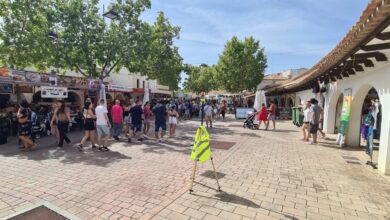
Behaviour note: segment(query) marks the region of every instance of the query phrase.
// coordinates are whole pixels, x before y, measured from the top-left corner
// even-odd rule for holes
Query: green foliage
[[[141,20],[140,15],[151,6],[150,0],[115,0],[107,8],[118,13],[118,17],[112,20],[103,17],[99,12],[99,0],[9,0],[0,2],[0,62],[7,66],[20,69],[30,66],[34,66],[43,70],[53,66],[57,70],[73,70],[87,77],[103,79],[121,68],[126,68],[133,73],[137,72],[168,85],[173,89],[177,88],[182,68],[181,58],[173,40],[179,36],[180,28],[171,26],[166,18],[160,13],[155,23],[151,25]]]
[[[171,90],[175,90],[178,88],[178,84],[180,80],[180,74],[183,70],[182,57],[180,56],[178,47],[174,46],[174,39],[178,39],[179,37],[180,28],[172,26],[171,25],[166,17],[165,19],[164,13],[160,12],[154,24],[151,28],[151,32],[150,45],[147,55],[146,59],[143,60],[145,69],[142,73],[145,73],[149,78],[154,79],[158,79],[160,83],[164,84],[169,86]]]
[[[244,41],[240,41],[237,37],[233,37],[225,46],[222,54],[220,55],[218,64],[216,68],[217,69],[216,80],[222,89],[231,92],[241,92],[245,90],[250,91],[255,91],[258,84],[262,81],[267,64],[267,60],[264,53],[264,49],[260,47],[259,41],[256,41],[253,37],[245,38]]]
[[[183,69],[186,73],[188,78],[187,79],[184,83],[184,86],[185,90],[194,92],[198,94],[201,92],[208,92],[212,90],[216,90],[218,89],[216,79],[216,70],[214,66],[210,67],[205,65],[198,66],[194,66],[188,65]]]

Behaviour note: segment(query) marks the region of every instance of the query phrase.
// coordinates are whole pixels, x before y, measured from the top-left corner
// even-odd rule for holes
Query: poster
[[[352,98],[352,89],[347,89],[344,91],[343,104],[340,119],[339,133],[340,133],[345,136],[347,132],[350,115]]]
[[[27,81],[26,80],[26,75],[25,71],[13,70],[12,71],[13,82],[19,83]]]
[[[11,84],[0,84],[0,94],[12,94],[13,92],[13,85]]]
[[[90,80],[89,87],[89,89],[99,89],[100,87],[100,81],[98,80]]]
[[[44,98],[67,98],[68,96],[68,92],[66,87],[55,87],[41,86],[41,97]]]
[[[0,68],[0,81],[4,82],[8,81],[8,82],[12,81],[12,75],[9,69],[7,68]]]
[[[26,81],[29,82],[34,83],[32,84],[37,84],[41,83],[41,75],[37,73],[33,72],[26,72]]]

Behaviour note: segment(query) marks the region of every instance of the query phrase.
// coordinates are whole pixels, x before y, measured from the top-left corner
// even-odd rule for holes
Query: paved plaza
[[[210,162],[202,163],[198,170],[193,194],[188,194],[193,163],[189,157],[198,121],[190,121],[179,124],[177,138],[167,138],[164,143],[158,143],[152,139],[139,143],[112,142],[111,152],[101,152],[90,149],[79,153],[75,147],[70,146],[59,149],[50,146],[51,137],[40,140],[42,146],[33,152],[20,152],[9,146],[0,146],[0,218],[45,201],[50,203],[82,219],[168,219],[176,220],[185,219],[230,219],[364,219],[390,219],[390,180],[364,164],[366,159],[360,149],[341,149],[331,144],[332,140],[321,140],[319,145],[310,145],[300,141],[300,130],[288,121],[278,123],[276,131],[252,130],[242,129],[242,122],[229,119],[223,122],[218,121],[211,130],[212,145],[215,162],[223,192],[217,192],[216,182],[212,175],[212,167]],[[75,143],[79,142],[80,134],[70,134]]]

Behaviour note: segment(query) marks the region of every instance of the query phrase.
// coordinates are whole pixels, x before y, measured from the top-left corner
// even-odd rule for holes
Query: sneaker
[[[103,148],[99,146],[98,149],[99,151],[103,151]]]
[[[105,151],[110,151],[108,147],[107,146],[103,146],[102,149]]]
[[[318,143],[316,142],[312,142],[311,140],[310,145],[316,145]]]
[[[92,145],[93,150],[94,148],[98,148],[100,146],[94,145]]]
[[[117,142],[118,141],[120,140],[118,136],[114,136],[114,138]]]
[[[80,152],[84,151],[83,150],[83,146],[80,144],[81,145],[77,145],[79,146],[77,147]]]

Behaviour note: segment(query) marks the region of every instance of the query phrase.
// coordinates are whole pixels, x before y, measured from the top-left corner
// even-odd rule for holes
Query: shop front
[[[340,146],[356,147],[368,153],[367,159],[372,156],[373,161],[381,172],[390,175],[390,114],[386,114],[390,109],[390,77],[389,73],[390,65],[390,11],[388,10],[390,3],[385,1],[371,1],[357,23],[334,49],[314,66],[306,72],[287,82],[279,84],[267,89],[267,93],[269,97],[275,96],[294,97],[296,103],[307,101],[312,98],[316,98],[324,110],[323,130],[329,134],[337,133]],[[288,98],[284,100],[289,105]],[[367,136],[367,126],[370,131]]]

